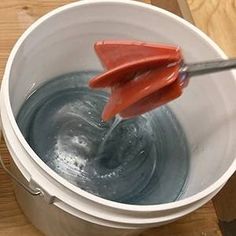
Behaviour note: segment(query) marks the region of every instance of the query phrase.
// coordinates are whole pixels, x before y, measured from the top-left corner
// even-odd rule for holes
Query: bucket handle
[[[29,193],[34,196],[37,196],[42,194],[42,191],[39,189],[38,188],[34,189],[31,188],[19,180],[5,165],[3,160],[0,154],[0,163],[3,169],[17,184],[22,187]]]

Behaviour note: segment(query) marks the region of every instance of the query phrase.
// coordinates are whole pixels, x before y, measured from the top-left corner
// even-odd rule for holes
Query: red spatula
[[[183,62],[183,57],[179,47],[167,45],[146,43],[137,41],[103,41],[95,43],[95,50],[103,65],[106,70],[104,73],[90,80],[88,85],[92,88],[111,88],[111,95],[108,102],[104,108],[102,118],[105,122],[118,114],[124,118],[130,118],[142,114],[179,97],[182,93],[182,89],[187,85],[189,76],[224,70],[235,67],[235,60],[228,60],[199,63],[186,66]]]

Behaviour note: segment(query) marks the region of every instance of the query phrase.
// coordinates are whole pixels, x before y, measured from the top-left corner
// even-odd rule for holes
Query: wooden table
[[[174,223],[158,228],[148,230],[140,235],[145,236],[213,236],[222,235],[222,231],[227,236],[236,236],[236,176],[234,175],[227,185],[215,199],[193,213]],[[155,1],[147,0],[144,2],[153,4],[167,9],[181,16],[194,23],[216,41],[229,56],[236,56],[236,1],[232,0],[227,0],[223,1],[217,0],[185,0],[153,0]],[[15,41],[29,25],[42,15],[55,8],[73,1],[67,0],[0,0],[0,78],[2,77],[6,61],[10,51]],[[0,236],[43,236],[25,217],[19,208],[14,196],[12,183],[8,176],[0,169]],[[0,152],[7,165],[9,154],[4,143],[0,145]],[[220,222],[221,231],[218,224]]]

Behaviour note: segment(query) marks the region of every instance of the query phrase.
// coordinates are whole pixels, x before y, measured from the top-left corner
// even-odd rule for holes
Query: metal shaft
[[[189,77],[211,73],[218,72],[230,69],[236,68],[236,59],[230,59],[226,60],[219,60],[203,62],[198,63],[188,64],[184,65],[182,69],[181,68],[181,73],[186,73],[187,75],[187,77]]]

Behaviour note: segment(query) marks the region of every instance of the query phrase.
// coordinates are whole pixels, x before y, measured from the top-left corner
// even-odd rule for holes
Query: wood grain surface
[[[208,1],[202,0],[187,0],[195,23],[198,27],[212,38],[225,52],[228,56],[232,57],[236,57],[236,0],[206,0]]]
[[[73,1],[69,0],[0,0],[0,77],[2,77],[6,61],[10,51],[16,40],[29,25],[41,16],[51,10],[57,7]],[[230,26],[235,27],[233,23],[235,20],[235,1],[228,0],[224,1],[220,1],[188,0],[195,24],[209,34],[226,51],[228,55],[236,55],[236,45],[233,44],[235,37],[226,35],[230,32]],[[214,236],[221,235],[218,225],[218,222],[212,202],[210,202],[193,213],[174,223],[158,228],[149,230],[143,233],[142,236]],[[0,168],[0,236],[37,236],[42,235],[38,230],[34,228],[24,216],[17,204],[13,191],[12,183],[6,174]],[[0,152],[6,162],[8,163],[9,154],[3,142],[0,147]],[[225,27],[224,36],[220,33],[217,27],[218,21],[220,21],[221,27]],[[224,10],[220,9],[216,15],[212,13],[216,6],[221,4]],[[179,5],[180,13],[186,5]],[[226,17],[226,22],[224,19],[226,13],[233,14]],[[180,4],[181,1],[171,0],[167,2],[177,2]],[[161,3],[156,0],[155,3],[157,5]],[[227,3],[221,2],[231,2],[233,6]],[[230,41],[232,45],[225,45]],[[172,7],[172,4],[166,4]],[[145,1],[148,3],[151,1]]]

